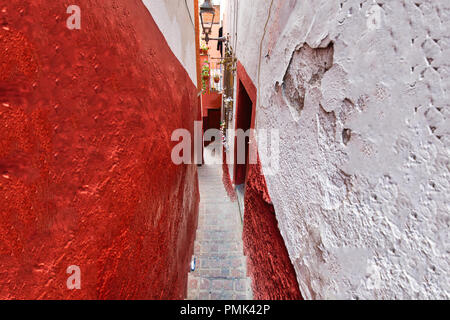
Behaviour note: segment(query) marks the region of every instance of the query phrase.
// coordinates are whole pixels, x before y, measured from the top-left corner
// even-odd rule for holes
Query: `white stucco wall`
[[[161,31],[164,35],[170,47],[175,55],[187,71],[194,84],[197,84],[196,71],[195,29],[194,2],[193,0],[143,0],[144,5],[146,6]]]
[[[274,0],[263,44],[259,83],[258,78],[259,45],[272,0],[239,0],[237,54],[259,91],[257,128],[280,129],[281,168],[278,174],[265,176],[280,228],[297,275],[302,293],[308,299],[364,299],[449,298],[450,145],[450,57],[450,2],[446,0],[328,1]],[[232,1],[228,0],[228,10],[234,11]],[[228,20],[229,29],[233,33],[233,23]],[[225,15],[232,20],[233,12]]]

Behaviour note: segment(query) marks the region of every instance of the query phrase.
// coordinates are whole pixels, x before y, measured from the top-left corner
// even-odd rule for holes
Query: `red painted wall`
[[[258,156],[257,164],[249,164],[246,169],[245,192],[245,207],[243,236],[245,253],[247,257],[249,273],[252,279],[254,298],[262,300],[297,300],[302,298],[294,269],[278,227],[274,207],[273,207],[262,170],[260,161]],[[238,63],[237,69],[238,87],[238,95],[246,95],[250,98],[252,107],[251,128],[255,128],[256,88],[241,63]],[[239,109],[250,104],[247,98],[238,96],[236,115],[242,114],[244,118],[248,117],[248,113]],[[241,119],[236,119],[236,126],[238,129]],[[238,173],[235,169],[235,180]]]
[[[248,170],[245,197],[245,208],[243,236],[245,253],[248,258],[248,268],[253,280],[253,290],[255,299],[264,300],[298,300],[302,298],[294,269],[290,259],[282,237],[279,230],[274,208],[271,202],[268,192],[265,179],[262,172],[260,163],[258,157],[258,164],[250,165]]]
[[[238,81],[237,87],[237,91],[236,116],[235,126],[236,130],[240,129],[246,132],[250,129],[254,129],[254,125],[253,112],[255,104],[250,98],[244,86],[241,81]],[[235,162],[234,171],[234,182],[237,186],[245,183],[248,166],[245,164],[249,162],[249,153],[250,151],[248,147],[247,139],[246,137],[245,163],[238,163],[238,159],[237,148],[234,149],[235,152],[234,157]],[[237,135],[235,138],[235,143],[237,146]]]
[[[196,88],[166,43],[156,24],[140,0],[118,0],[113,2],[96,0],[77,0],[82,16],[81,30],[68,30],[66,24],[68,1],[35,0],[31,1],[4,1],[0,10],[0,298],[50,299],[163,299],[183,298],[186,292],[187,274],[196,229],[199,197],[196,166],[174,166],[171,161],[171,149],[176,144],[170,141],[173,129],[185,127],[193,132],[193,121],[201,118]],[[82,290],[68,291],[66,268],[77,264],[81,269]]]
[[[237,195],[232,183],[228,165],[227,162],[227,157],[225,149],[223,149],[223,153],[222,172],[222,181],[229,198],[233,202],[237,201]]]
[[[203,115],[206,115],[208,111],[212,109],[215,110],[219,109],[220,110],[222,103],[222,94],[220,94],[216,92],[208,92],[210,93],[206,93],[202,94]]]

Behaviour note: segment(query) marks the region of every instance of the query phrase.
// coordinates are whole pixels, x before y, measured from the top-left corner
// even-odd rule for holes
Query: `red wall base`
[[[258,163],[245,166],[245,170],[239,179],[237,167],[235,165],[234,179],[235,183],[245,183],[245,208],[243,237],[245,254],[247,255],[248,269],[253,281],[253,291],[255,299],[268,300],[295,300],[302,299],[294,268],[291,262],[277,223],[274,208],[271,202],[266,183],[258,156]],[[242,64],[238,61],[237,68],[238,88],[236,128],[245,127],[241,124],[248,121],[250,116],[248,108],[252,108],[251,115],[250,127],[255,128],[255,114],[257,94],[256,88],[251,80]],[[235,160],[237,159],[235,144]]]
[[[237,195],[232,183],[230,175],[229,168],[227,162],[227,156],[224,148],[222,151],[223,152],[222,173],[222,181],[229,198],[233,202],[237,201]]]
[[[141,1],[118,0],[113,2],[96,0],[77,0],[82,16],[81,30],[69,30],[66,26],[68,1],[7,1],[2,5],[0,37],[0,299],[178,299],[185,298],[188,268],[196,229],[199,197],[196,166],[175,166],[171,160],[171,150],[177,144],[169,141],[174,128],[188,128],[192,133],[194,120],[201,119],[196,87],[171,51],[155,23]],[[66,268],[74,264],[81,268],[81,290],[68,291]]]

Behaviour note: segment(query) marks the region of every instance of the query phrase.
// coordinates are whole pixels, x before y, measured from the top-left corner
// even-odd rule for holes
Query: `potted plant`
[[[203,55],[207,55],[208,53],[209,48],[204,44],[202,44],[200,48],[200,54]]]

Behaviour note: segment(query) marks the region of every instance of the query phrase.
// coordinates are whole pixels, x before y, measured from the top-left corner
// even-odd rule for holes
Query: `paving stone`
[[[210,289],[211,282],[210,280],[206,278],[202,278],[200,284],[200,289],[202,290],[206,290]]]
[[[244,294],[237,294],[235,299],[238,300],[248,300],[248,297]]]
[[[233,291],[231,290],[223,290],[220,295],[220,300],[234,300],[235,295]]]
[[[212,285],[212,289],[215,290],[219,290],[223,289],[223,280],[219,279],[215,279],[217,280],[213,280]]]
[[[210,297],[210,293],[207,291],[201,291],[198,295],[198,299],[196,300],[209,300]]]
[[[188,291],[188,299],[197,300],[248,300],[252,298],[251,283],[246,273],[247,267],[246,259],[243,253],[242,226],[238,204],[230,200],[222,183],[222,166],[207,164],[199,168],[200,204],[198,227],[194,249],[194,255],[197,261],[196,270],[189,274]],[[206,148],[205,159],[208,148],[212,148],[213,144]]]
[[[241,292],[246,291],[247,289],[248,281],[244,279],[240,279],[235,281],[235,290]]]
[[[197,290],[198,288],[198,282],[199,282],[197,278],[191,278],[189,281],[189,286],[188,284],[189,290]]]

